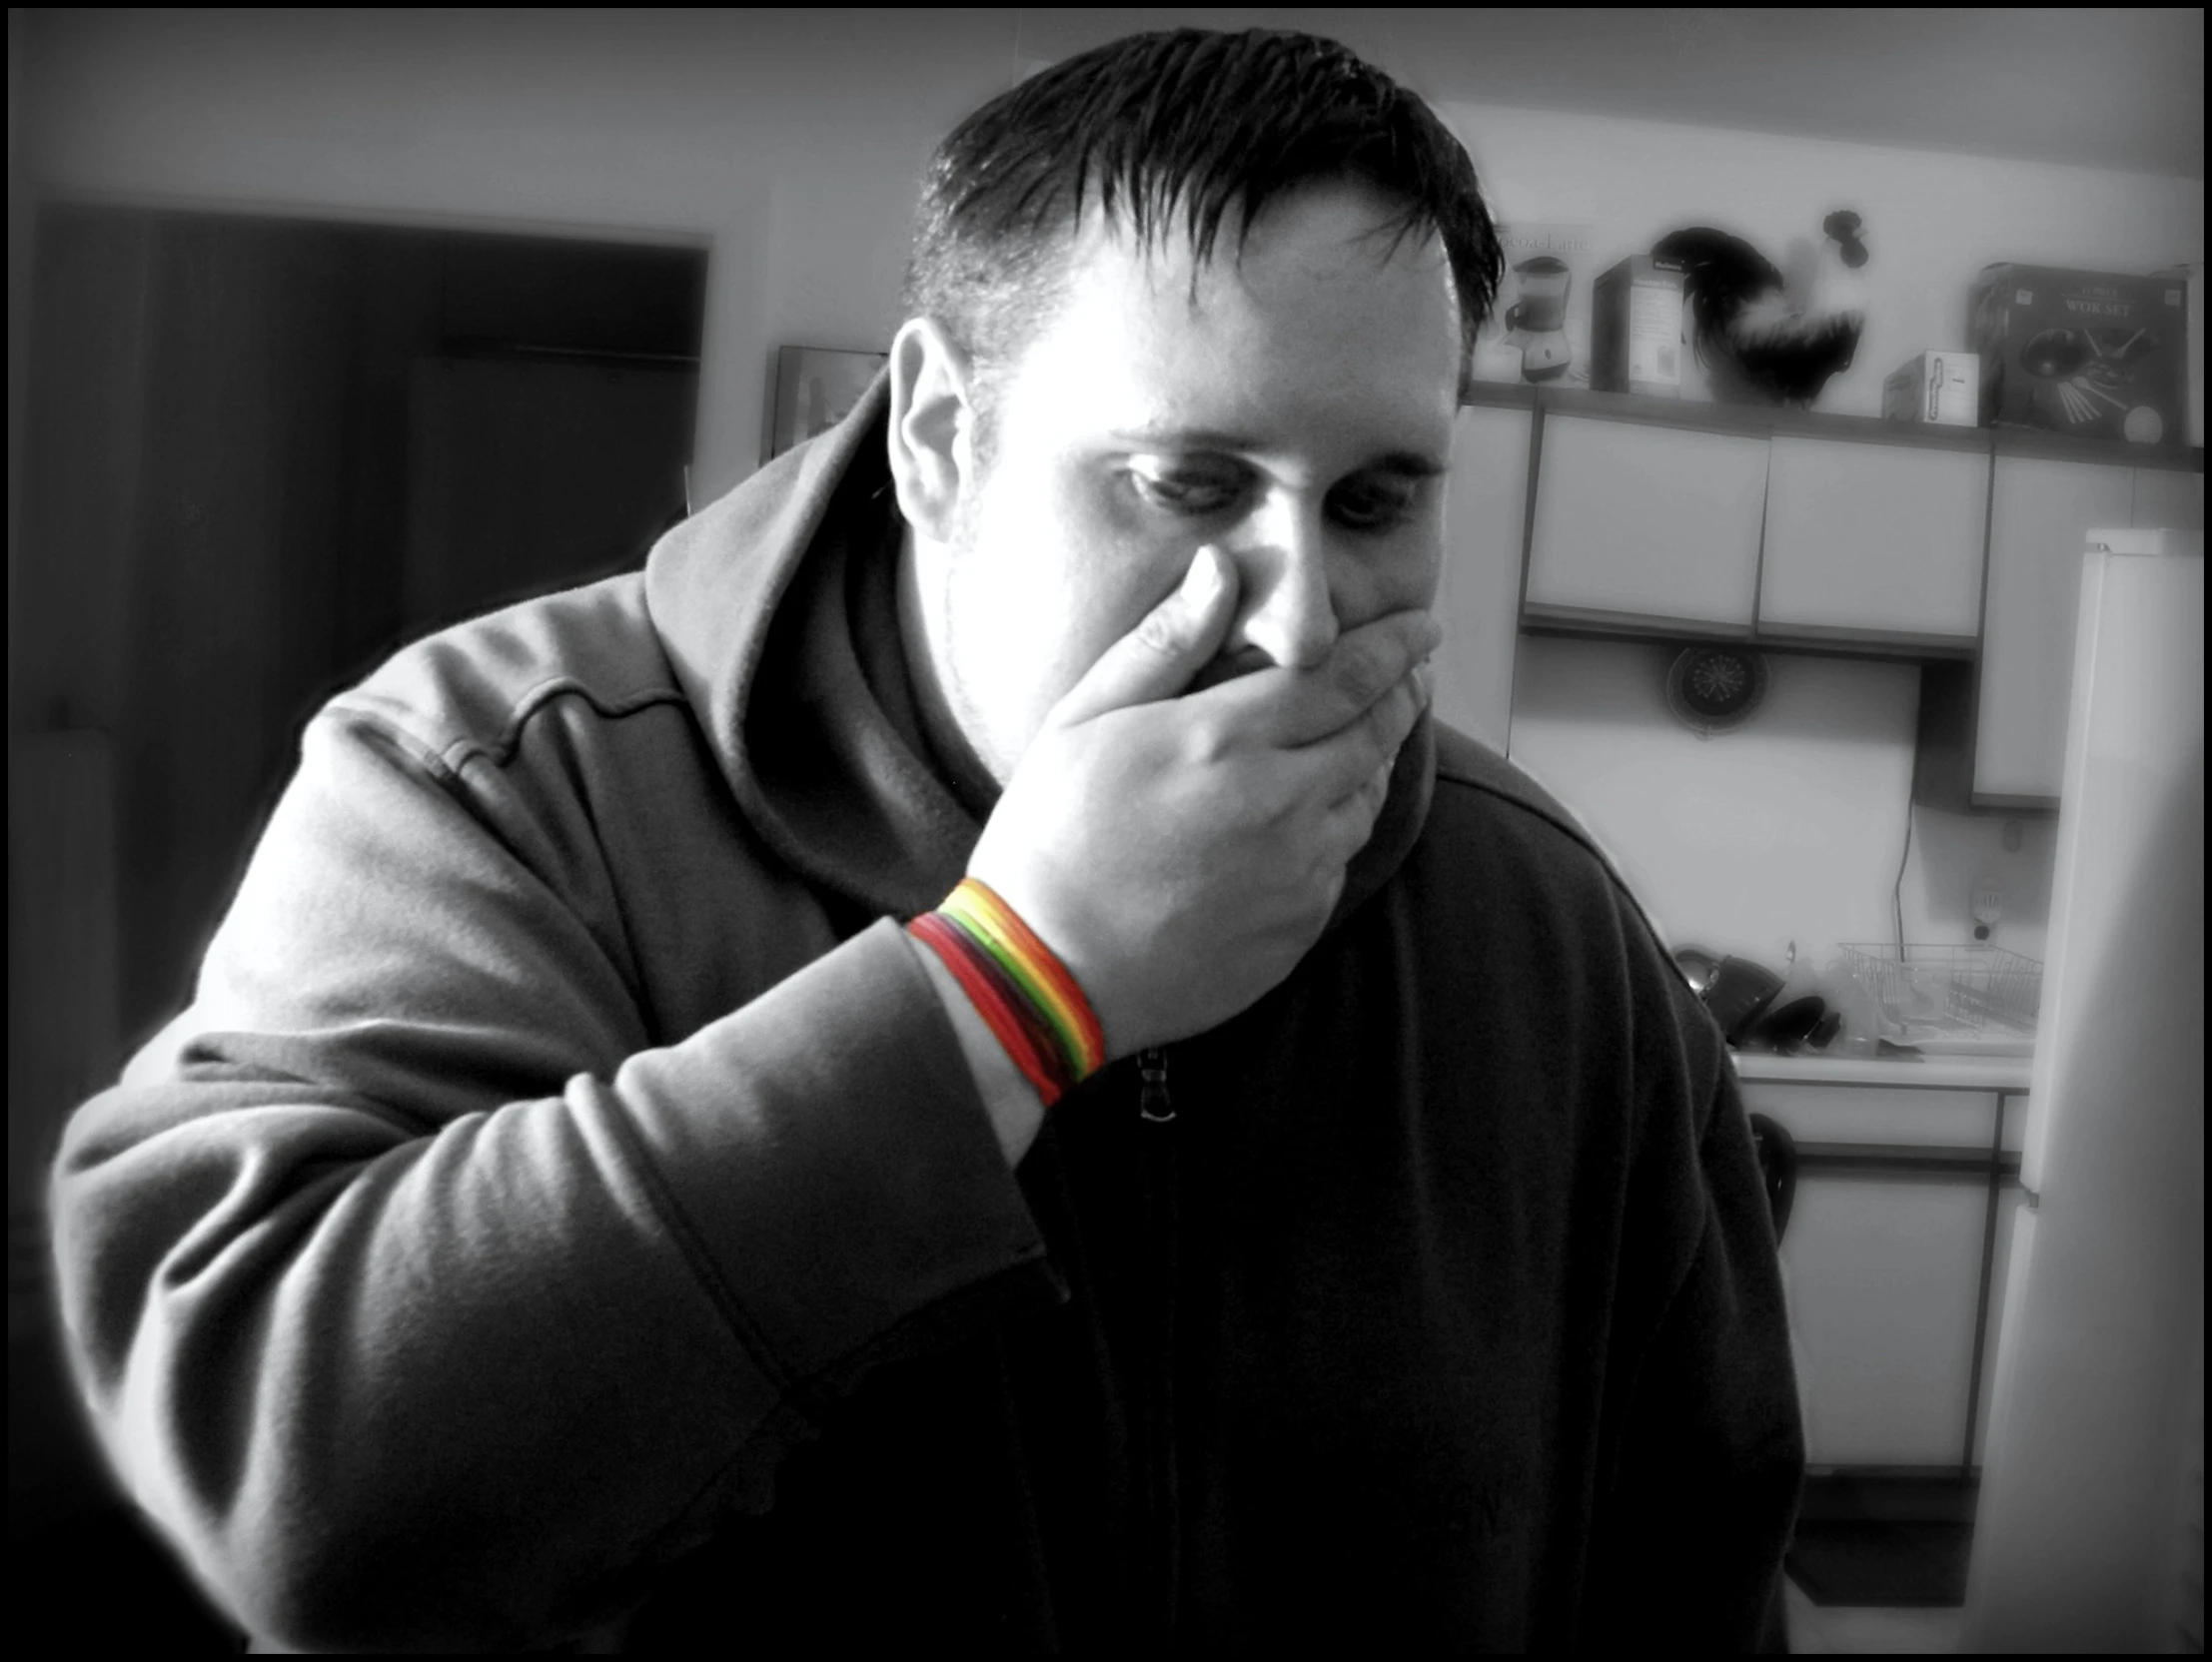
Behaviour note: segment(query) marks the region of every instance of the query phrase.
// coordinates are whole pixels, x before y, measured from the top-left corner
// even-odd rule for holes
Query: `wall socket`
[[[2001,888],[1991,882],[1983,881],[1975,885],[1972,894],[1971,914],[1976,924],[1974,936],[1977,941],[1987,941],[1992,927],[2002,918],[2005,896]]]

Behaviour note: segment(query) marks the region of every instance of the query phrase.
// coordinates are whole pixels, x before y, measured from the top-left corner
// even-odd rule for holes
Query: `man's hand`
[[[1347,864],[1371,835],[1397,754],[1430,699],[1425,660],[1442,635],[1427,612],[1398,612],[1341,635],[1323,663],[1305,671],[1271,666],[1186,696],[1192,680],[1216,655],[1235,616],[1233,568],[1214,548],[1204,548],[1182,586],[1109,650],[1055,707],[1018,765],[973,854],[968,872],[997,892],[1064,961],[1089,996],[1112,1057],[1188,1037],[1238,1015],[1284,979],[1320,936],[1342,891]]]

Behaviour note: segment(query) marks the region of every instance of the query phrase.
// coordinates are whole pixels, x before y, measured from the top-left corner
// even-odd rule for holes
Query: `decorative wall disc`
[[[1747,719],[1765,697],[1769,675],[1763,655],[1747,648],[1702,644],[1684,649],[1671,663],[1666,682],[1666,705],[1679,721],[1702,736],[1732,729]]]

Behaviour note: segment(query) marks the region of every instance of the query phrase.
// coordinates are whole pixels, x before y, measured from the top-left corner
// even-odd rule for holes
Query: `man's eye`
[[[1413,492],[1365,487],[1350,487],[1335,493],[1331,506],[1341,521],[1356,530],[1388,530],[1406,522],[1414,516],[1416,502]]]
[[[1246,493],[1248,482],[1244,475],[1214,471],[1133,469],[1131,475],[1140,493],[1150,502],[1178,514],[1195,517],[1222,513],[1236,506]],[[1340,523],[1358,532],[1390,531],[1414,518],[1418,498],[1413,490],[1355,483],[1338,489],[1330,496],[1330,509]]]
[[[1131,475],[1140,491],[1147,499],[1180,513],[1195,515],[1217,513],[1231,506],[1245,488],[1242,478],[1225,476],[1219,473],[1149,472],[1138,470]]]

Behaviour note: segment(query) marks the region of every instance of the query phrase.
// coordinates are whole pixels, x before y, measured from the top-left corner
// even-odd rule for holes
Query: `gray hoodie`
[[[184,1013],[73,1119],[54,1178],[58,1258],[74,1367],[110,1459],[215,1597],[264,1640],[309,1649],[963,1647],[969,1653],[1259,1652],[1341,1641],[1440,1649],[1784,1648],[1779,1579],[1803,1464],[1770,1217],[1723,1042],[1619,878],[1559,804],[1494,752],[1432,722],[1418,729],[1328,932],[1291,978],[1239,1018],[1169,1050],[1149,1086],[1125,1059],[1057,1105],[1019,1170],[1007,1170],[945,1014],[899,926],[954,885],[981,828],[948,790],[920,732],[895,623],[883,382],[849,417],[662,538],[642,571],[509,609],[414,644],[319,714]]]

